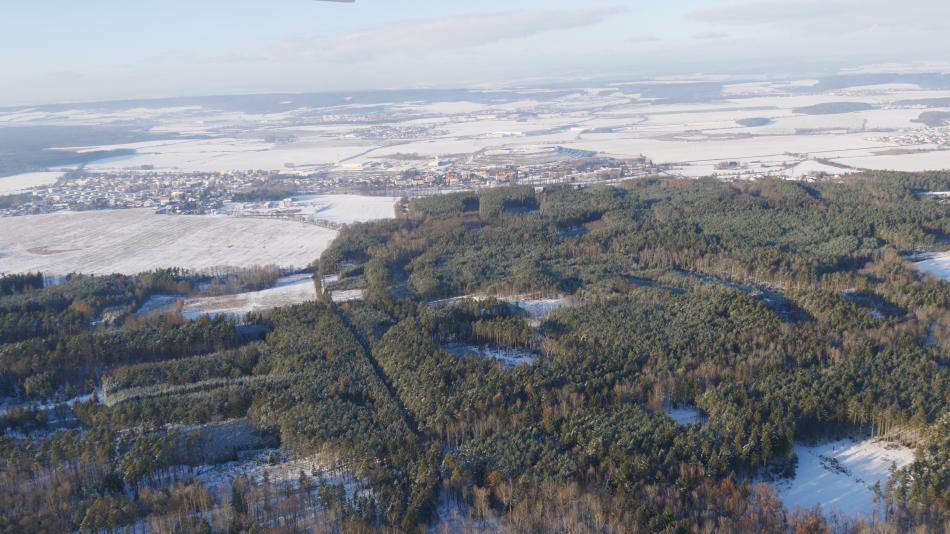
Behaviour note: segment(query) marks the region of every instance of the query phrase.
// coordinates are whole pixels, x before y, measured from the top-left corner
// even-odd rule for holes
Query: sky
[[[10,0],[0,10],[0,105],[9,105],[194,95],[445,87],[486,88],[591,78],[630,79],[657,76],[708,74],[805,75],[873,65],[908,65],[919,70],[950,70],[950,33],[943,28],[950,12],[947,0],[760,0],[593,1],[589,0],[357,0],[353,3],[306,0]]]

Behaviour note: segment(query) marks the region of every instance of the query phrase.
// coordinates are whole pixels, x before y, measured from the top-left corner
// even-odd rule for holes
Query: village
[[[463,190],[474,190],[519,184],[541,185],[560,183],[586,184],[605,183],[656,174],[660,169],[644,158],[634,159],[599,158],[590,153],[572,153],[561,159],[548,158],[537,161],[478,162],[434,161],[407,170],[346,168],[303,175],[279,171],[182,172],[147,169],[119,171],[73,171],[65,174],[56,183],[24,194],[9,206],[0,208],[0,216],[29,215],[70,211],[147,208],[161,214],[202,215],[222,214],[226,203],[233,202],[276,208],[297,193],[326,194],[353,194],[410,198]]]

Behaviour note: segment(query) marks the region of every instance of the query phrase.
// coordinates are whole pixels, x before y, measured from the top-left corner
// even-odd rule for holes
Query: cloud
[[[199,54],[188,51],[177,49],[171,49],[147,58],[144,61],[148,63],[199,64],[207,65],[212,64],[246,64],[266,61],[268,57],[261,55],[237,54],[205,55]]]
[[[637,35],[629,37],[627,41],[631,43],[644,43],[657,42],[661,40],[660,38],[655,35],[649,34],[645,34],[643,35]]]
[[[690,14],[690,18],[711,22],[716,22],[730,24],[770,24],[790,20],[803,20],[829,17],[855,11],[867,3],[860,0],[808,0],[800,1],[778,0],[753,0],[741,2],[733,2],[701,9]]]
[[[912,27],[924,29],[935,29],[943,27],[945,17],[950,16],[950,3],[944,1],[922,0],[903,0],[899,2],[891,0],[745,0],[730,2],[693,11],[687,16],[692,19],[706,22],[737,25],[814,26],[826,29],[837,25],[843,32],[854,28],[879,27]]]
[[[543,33],[574,29],[598,24],[610,17],[627,11],[621,7],[597,7],[577,10],[531,10],[477,13],[440,18],[408,20],[332,36],[317,38],[300,38],[283,44],[280,51],[310,57],[341,61],[360,61],[395,55],[420,56],[450,50],[466,49],[534,36]]]
[[[735,65],[772,70],[779,68],[812,72],[822,63],[830,70],[871,63],[903,63],[916,60],[945,60],[944,51],[950,49],[950,34],[944,29],[950,13],[950,2],[929,0],[755,0],[722,0],[710,5],[688,12],[685,17],[698,27],[692,37],[698,39],[722,32],[730,34],[730,38],[705,41],[701,51],[690,49],[694,57],[728,57]]]
[[[262,62],[267,60],[266,56],[256,55],[232,54],[228,54],[224,55],[204,56],[197,56],[193,59],[196,63],[213,64],[244,64]]]
[[[703,32],[692,35],[694,39],[703,40],[720,40],[729,38],[731,36],[729,34],[718,32]]]

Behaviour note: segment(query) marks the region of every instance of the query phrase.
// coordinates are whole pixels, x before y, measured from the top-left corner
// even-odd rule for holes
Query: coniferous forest
[[[0,278],[0,427],[0,532],[351,532],[494,531],[523,532],[944,532],[950,529],[950,283],[923,275],[911,262],[917,254],[950,250],[950,205],[921,193],[950,190],[950,174],[867,173],[829,182],[640,179],[613,186],[518,187],[406,200],[398,219],[347,226],[312,267],[316,280],[335,274],[336,285],[365,290],[363,300],[336,304],[328,297],[234,321],[223,317],[187,321],[177,312],[142,317],[134,313],[153,295],[194,292],[195,281],[175,269],[132,276],[70,276],[64,284],[45,287],[41,273]],[[882,514],[856,519],[785,507],[770,482],[794,476],[798,463],[794,445],[860,433],[917,449],[916,459],[880,489]],[[255,450],[270,450],[272,471],[210,478],[216,466],[237,465]],[[461,345],[531,355],[519,365],[456,350]],[[551,312],[537,315],[511,303],[513,298],[557,301]],[[682,425],[668,415],[670,407],[689,407],[702,415],[698,422]],[[286,462],[287,458],[321,458],[321,465]]]

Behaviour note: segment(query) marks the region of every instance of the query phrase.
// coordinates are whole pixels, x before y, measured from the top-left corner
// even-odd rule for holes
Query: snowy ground
[[[428,307],[436,308],[450,306],[463,301],[468,300],[480,301],[486,299],[487,297],[480,295],[466,295],[462,296],[434,300],[427,302]]]
[[[533,321],[538,322],[543,320],[551,313],[557,309],[573,305],[572,297],[564,296],[556,298],[534,298],[524,295],[514,295],[510,296],[494,296],[499,300],[506,302],[524,311]],[[491,297],[487,295],[473,294],[430,301],[428,305],[432,307],[440,307],[449,306],[467,300],[481,301]]]
[[[0,177],[0,195],[8,195],[22,193],[38,187],[47,186],[53,184],[63,176],[64,172],[31,172],[12,176]]]
[[[835,162],[858,168],[912,172],[918,172],[930,170],[937,170],[950,169],[950,150],[932,150],[920,152],[890,155],[845,156],[835,159]]]
[[[190,457],[198,459],[205,464],[213,464],[238,460],[242,452],[249,456],[258,451],[279,446],[278,434],[257,430],[248,418],[236,418],[221,421],[189,425],[169,425],[166,430],[176,432],[179,446],[187,449]]]
[[[144,121],[156,135],[168,134],[169,138],[121,145],[72,147],[76,150],[134,149],[134,156],[92,163],[89,168],[120,172],[148,165],[158,170],[221,171],[260,169],[288,172],[317,172],[328,169],[353,170],[384,168],[397,171],[436,163],[443,156],[459,159],[538,146],[562,146],[621,156],[645,156],[657,162],[674,164],[678,172],[690,176],[713,173],[719,161],[740,161],[747,175],[764,174],[788,175],[787,168],[822,157],[856,167],[905,169],[950,168],[950,151],[879,154],[880,149],[920,148],[927,143],[918,134],[940,132],[915,121],[925,109],[908,101],[949,97],[950,91],[924,89],[912,84],[889,84],[824,91],[815,80],[727,82],[720,98],[687,102],[640,97],[634,85],[580,88],[557,96],[530,90],[497,103],[453,101],[395,101],[378,105],[370,122],[361,104],[337,104],[323,109],[296,105],[259,112],[224,111],[204,105],[142,107],[109,111],[82,109],[47,111],[28,109],[0,112],[0,123],[70,125]],[[844,113],[812,114],[808,107],[834,103],[865,103],[869,109]]]
[[[183,297],[175,295],[152,295],[134,314],[141,317],[156,314],[161,314],[174,312],[177,302]]]
[[[74,404],[87,402],[93,398],[94,394],[88,394],[61,401],[52,399],[44,401],[29,403],[16,404],[9,399],[4,399],[0,400],[0,416],[6,415],[10,410],[19,409],[37,411],[52,411],[62,407],[67,407],[71,408]]]
[[[450,495],[446,490],[440,492],[438,500],[436,504],[436,519],[428,530],[429,534],[440,534],[443,532],[459,532],[463,531],[467,523],[468,507],[467,503],[459,500]]]
[[[704,422],[705,418],[701,412],[694,407],[684,406],[675,407],[669,403],[666,408],[666,412],[673,421],[680,425],[686,426]]]
[[[289,485],[293,487],[299,479],[301,471],[308,477],[317,477],[316,483],[323,485],[334,485],[343,484],[347,497],[351,497],[358,491],[365,489],[365,485],[358,480],[354,472],[340,465],[336,465],[319,455],[302,458],[294,458],[281,449],[267,449],[247,454],[238,461],[221,464],[200,466],[195,469],[195,478],[210,488],[219,490],[228,488],[235,477],[244,476],[261,484],[266,474],[270,483],[280,486]]]
[[[572,305],[572,301],[569,297],[563,296],[558,298],[536,299],[516,295],[508,297],[500,297],[500,300],[507,302],[526,312],[531,318],[539,321],[544,319],[552,312],[560,308]]]
[[[937,254],[930,258],[916,263],[916,267],[921,271],[930,275],[946,280],[950,280],[950,252],[946,253]]]
[[[499,520],[494,517],[477,519],[469,518],[470,512],[470,506],[464,501],[458,499],[443,489],[439,494],[436,504],[435,519],[426,531],[430,534],[457,533],[477,533],[481,532],[490,533],[506,532]]]
[[[301,274],[281,278],[273,288],[260,291],[221,296],[190,299],[185,301],[182,314],[186,319],[193,320],[202,316],[226,316],[239,320],[253,312],[259,312],[282,307],[316,300],[316,290],[311,274]]]
[[[288,221],[217,216],[180,216],[158,215],[147,209],[73,212],[3,218],[0,234],[0,273],[39,271],[51,274],[85,273],[90,274],[126,273],[133,274],[163,267],[178,267],[198,271],[206,271],[229,267],[246,267],[279,263],[283,267],[304,267],[316,259],[336,236],[337,232],[309,224]]]
[[[136,149],[135,155],[98,161],[87,166],[89,170],[104,171],[119,171],[150,166],[157,170],[170,171],[210,172],[215,171],[259,169],[270,170],[292,170],[300,172],[316,171],[321,165],[339,163],[374,147],[363,141],[340,139],[329,139],[313,136],[289,145],[284,145],[253,139],[226,137],[207,139],[179,139],[123,145],[76,147],[83,151],[119,149]],[[240,126],[253,131],[256,126],[270,126],[245,124]]]
[[[806,160],[787,170],[790,177],[797,179],[823,174],[831,176],[845,174],[856,171],[828,165],[814,160]]]
[[[506,368],[512,368],[522,365],[530,364],[537,360],[538,355],[522,348],[511,348],[486,346],[482,347],[463,343],[453,343],[445,346],[444,349],[451,354],[460,357],[476,356],[477,357],[494,359],[500,361]]]
[[[225,206],[226,213],[237,215],[278,215],[283,214],[305,217],[309,220],[337,224],[346,224],[391,218],[395,216],[395,205],[397,198],[387,197],[352,195],[310,195],[294,197],[292,202],[280,203],[279,207],[266,207],[260,204],[248,203],[230,203]]]
[[[826,514],[836,513],[845,518],[854,519],[861,517],[870,519],[875,511],[875,494],[873,488],[878,482],[882,492],[886,490],[886,485],[892,466],[903,467],[913,462],[914,452],[909,448],[868,439],[858,440],[846,439],[813,446],[796,444],[795,451],[798,457],[798,465],[795,478],[775,483],[779,496],[790,509],[798,507],[809,510],[819,505]]]
[[[331,291],[331,300],[336,303],[339,303],[364,300],[364,291],[360,289],[355,290],[349,290]]]

